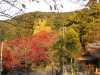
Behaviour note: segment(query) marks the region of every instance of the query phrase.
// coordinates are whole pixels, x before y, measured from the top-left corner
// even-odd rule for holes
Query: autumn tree
[[[38,19],[38,21],[35,21],[34,24],[34,31],[33,35],[38,33],[39,31],[44,30],[50,31],[51,29],[51,27],[50,26],[46,26],[47,20],[42,18],[43,19]]]
[[[45,51],[44,51],[40,48],[34,46],[34,44],[32,40],[32,38],[20,38],[16,39],[9,43],[6,44],[8,44],[8,48],[10,51],[11,57],[13,61],[14,65],[19,65],[17,64],[25,63],[25,66],[23,67],[27,68],[29,64],[30,64],[34,61],[35,62],[41,62],[39,61],[47,59],[47,55]],[[42,56],[41,57],[41,58],[38,57]],[[38,56],[39,55],[41,56]]]
[[[34,62],[39,62],[43,61],[50,60],[49,57],[50,59],[49,53],[49,49],[52,49],[53,44],[55,43],[57,39],[57,35],[56,32],[52,31],[42,31],[37,34],[33,36],[26,38],[18,38],[12,41],[7,43],[7,47],[8,45],[7,49],[10,51],[11,57],[12,59],[14,64],[16,65],[21,63],[25,63],[25,68],[29,67],[29,64],[32,64]]]
[[[3,64],[3,71],[5,72],[11,70],[11,69],[13,65],[13,61],[11,57],[10,51],[8,50],[7,49],[5,44],[4,43],[3,54],[2,58],[4,63]]]

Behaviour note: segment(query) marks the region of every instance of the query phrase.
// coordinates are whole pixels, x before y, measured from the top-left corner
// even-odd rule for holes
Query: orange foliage
[[[29,64],[33,62],[38,62],[48,60],[48,54],[47,50],[48,48],[52,48],[53,45],[56,41],[58,37],[57,33],[54,31],[40,31],[39,33],[33,36],[26,38],[17,38],[10,42],[7,42],[6,45],[5,50],[3,54],[4,55],[3,60],[7,61],[6,62],[5,66],[7,67],[5,68],[11,69],[12,66],[15,65],[19,66],[19,68],[21,67],[20,63],[23,61],[25,62],[26,60],[28,65]]]

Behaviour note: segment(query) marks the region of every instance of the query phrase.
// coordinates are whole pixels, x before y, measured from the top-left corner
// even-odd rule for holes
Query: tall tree
[[[66,52],[69,58],[73,58],[77,57],[81,50],[81,44],[79,38],[79,34],[78,36],[77,32],[74,32],[76,31],[72,28],[68,27],[66,30],[66,39],[65,37],[66,44],[66,48],[65,52]]]
[[[55,57],[55,55],[54,56],[54,60],[56,63],[60,63],[59,67],[60,65],[60,68],[58,70],[60,69],[59,74],[60,75],[62,72],[65,61],[66,63],[66,58],[73,58],[77,57],[80,52],[82,47],[81,48],[80,38],[79,40],[79,35],[73,28],[69,27],[68,27],[62,32],[61,30],[59,34],[59,39],[55,45],[54,46],[54,54],[55,54],[58,56]]]

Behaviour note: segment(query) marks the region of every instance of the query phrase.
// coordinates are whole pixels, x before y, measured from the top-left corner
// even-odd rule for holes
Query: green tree
[[[66,39],[65,37],[66,44],[66,48],[65,52],[68,56],[69,58],[73,58],[77,57],[81,50],[81,44],[79,39],[79,35],[77,34],[73,28],[69,27],[66,29]]]
[[[80,38],[79,40],[79,35],[73,28],[69,27],[64,30],[62,31],[59,31],[59,38],[55,45],[54,44],[54,49],[53,54],[54,52],[53,57],[53,61],[54,59],[55,63],[60,63],[60,69],[59,73],[60,75],[63,69],[63,66],[66,61],[66,58],[73,58],[77,57],[80,52],[82,47],[81,48]]]

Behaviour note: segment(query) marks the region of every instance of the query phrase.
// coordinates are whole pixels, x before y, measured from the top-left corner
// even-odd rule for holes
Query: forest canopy
[[[50,60],[46,62],[42,62],[41,61],[42,65],[45,63],[48,64],[52,64],[51,62],[61,63],[62,66],[62,62],[66,56],[68,58],[73,58],[77,57],[79,53],[84,49],[82,48],[86,49],[87,43],[93,43],[99,41],[100,41],[100,9],[100,3],[95,0],[90,0],[87,5],[87,8],[84,8],[84,9],[72,12],[60,12],[62,13],[54,12],[43,12],[37,11],[23,14],[4,21],[0,21],[0,41],[6,42],[7,43],[12,42],[15,40],[14,44],[12,44],[12,47],[15,47],[15,51],[18,52],[16,50],[18,47],[13,46],[15,45],[19,42],[20,44],[20,39],[19,41],[18,39],[26,38],[30,39],[29,38],[33,36],[36,37],[33,39],[35,42],[34,46],[30,47],[28,44],[27,46],[31,48],[33,53],[37,52],[38,53],[34,55],[38,55],[40,51],[41,54],[42,56],[42,53],[46,55],[43,58],[46,57],[47,60]],[[10,56],[10,54],[7,55],[7,53],[6,52],[11,53],[8,51],[5,52],[6,57],[7,56]],[[46,52],[44,51],[48,50],[48,52],[49,56],[48,57]],[[21,49],[25,48],[25,45],[21,48]],[[11,51],[13,54],[13,57],[15,52]],[[24,59],[24,63],[28,61]],[[31,38],[30,43],[33,43]],[[12,61],[11,57],[8,59]],[[14,60],[14,62],[19,62],[15,60]],[[66,29],[61,29],[63,27]],[[16,38],[18,40],[16,41]],[[23,42],[23,41],[21,42],[22,44]],[[20,46],[24,44],[19,45]],[[48,32],[51,31],[53,32]],[[23,40],[25,41],[27,40]],[[37,51],[38,49],[39,51]],[[6,58],[5,56],[4,58]],[[39,59],[38,61],[40,61]],[[10,64],[12,64],[11,62]],[[43,32],[40,32],[41,31]],[[55,56],[56,55],[58,56]],[[34,64],[33,65],[34,67]]]

